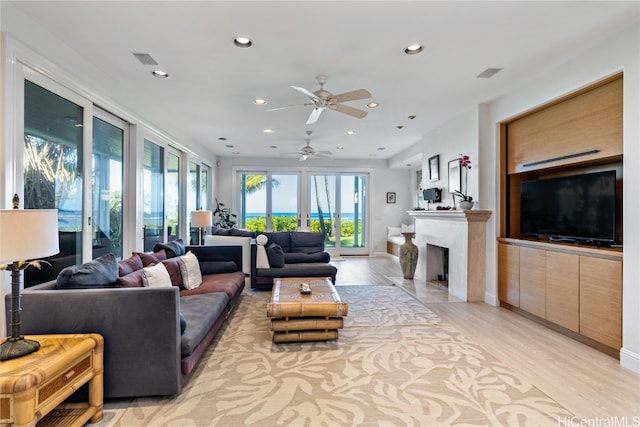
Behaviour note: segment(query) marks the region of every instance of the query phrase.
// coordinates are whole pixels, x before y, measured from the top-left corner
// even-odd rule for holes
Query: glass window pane
[[[310,230],[316,232],[325,232],[327,239],[325,243],[325,247],[330,248],[334,248],[336,243],[335,238],[336,192],[335,194],[336,184],[336,177],[329,175],[311,175],[310,180]]]
[[[298,175],[286,174],[273,174],[271,177],[271,231],[293,231],[298,229]]]
[[[144,234],[144,251],[152,251],[155,244],[163,240],[164,214],[164,199],[163,148],[145,139],[144,144],[143,179],[143,212]]]
[[[92,240],[93,244],[92,259],[110,252],[122,259],[122,226],[123,222],[122,203],[123,154],[124,130],[100,119],[93,117],[93,151],[92,200]]]
[[[366,191],[366,176],[354,175],[356,176],[343,175],[341,178],[341,207],[340,246],[346,248],[365,247],[365,224],[366,214],[365,209],[366,205],[365,201]]]
[[[240,204],[239,227],[255,231],[267,231],[266,219],[267,211],[266,188],[266,174],[252,174],[242,173],[240,176]]]
[[[25,81],[24,90],[24,141],[24,196],[20,207],[27,209],[58,209],[60,253],[46,259],[51,265],[44,264],[41,270],[30,268],[25,271],[25,286],[30,286],[54,279],[63,267],[81,263],[82,245],[82,178],[83,108],[29,81]]]
[[[199,165],[190,161],[189,166],[189,183],[187,197],[187,210],[189,213],[193,211],[200,210],[198,193],[199,187]],[[198,236],[197,229],[191,226],[191,215],[189,214],[190,238],[191,244],[198,244]]]
[[[179,157],[177,154],[169,152],[167,156],[166,196],[166,201],[165,205],[167,212],[167,220],[168,242],[177,239],[179,230],[179,212],[180,190],[179,178],[180,174],[179,167]]]
[[[204,166],[201,166],[200,185],[200,199],[201,203],[200,204],[202,209],[207,210],[210,208],[208,202],[208,167]]]

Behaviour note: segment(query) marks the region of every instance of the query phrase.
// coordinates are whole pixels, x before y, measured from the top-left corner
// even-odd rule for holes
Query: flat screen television
[[[616,171],[608,171],[529,181],[523,181],[520,188],[521,206],[521,233],[561,241],[572,241],[590,244],[614,243],[616,234]]]

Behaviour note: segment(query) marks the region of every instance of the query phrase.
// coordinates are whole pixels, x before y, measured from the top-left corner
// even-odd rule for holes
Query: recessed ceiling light
[[[405,126],[401,125],[396,126],[397,129],[401,129]]]
[[[237,155],[239,155],[241,153],[237,151],[233,151],[232,154]]]
[[[376,108],[380,105],[376,102],[371,102],[367,104],[366,103],[366,107],[371,108]]]
[[[416,115],[410,115],[407,117],[411,120],[415,119],[416,117]]]
[[[225,137],[220,137],[219,136],[218,140],[224,141],[228,139]]]
[[[152,75],[158,78],[165,79],[169,77],[169,75],[167,72],[160,70],[154,70],[153,72],[152,70]]]
[[[496,74],[502,70],[502,68],[488,68],[475,77],[480,78],[485,78],[487,79],[492,77]]]
[[[346,132],[347,135],[352,136],[358,134],[354,131],[350,130]]]
[[[412,164],[408,163],[407,162],[406,167],[411,167],[411,165]]]
[[[274,133],[274,130],[267,128],[268,129],[264,129],[263,132],[264,133]]]
[[[227,148],[234,148],[234,145],[228,144],[224,146]]]
[[[376,157],[376,154],[369,154],[369,157]]]
[[[268,104],[266,103],[268,102],[264,99],[259,98],[255,99],[254,99],[253,103],[260,106]]]
[[[411,55],[419,53],[423,50],[423,46],[419,44],[411,44],[404,49],[405,53]]]
[[[344,150],[344,146],[337,146],[336,149],[339,150]]]
[[[378,147],[377,149],[378,151],[382,151],[386,149],[385,147]]]
[[[272,145],[270,146],[268,147],[274,149],[278,148],[276,145]]]
[[[239,36],[235,38],[234,39],[234,44],[238,47],[243,48],[247,48],[251,46],[252,45],[252,41],[247,37],[243,36]]]

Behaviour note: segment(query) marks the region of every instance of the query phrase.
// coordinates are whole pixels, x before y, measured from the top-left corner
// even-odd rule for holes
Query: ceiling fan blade
[[[329,106],[330,109],[335,110],[348,115],[358,118],[363,118],[368,114],[366,111],[345,105],[339,104],[335,105]]]
[[[316,123],[321,114],[323,110],[322,108],[314,108],[309,117],[306,123],[307,125]]]
[[[303,153],[299,159],[300,162],[307,160],[308,156],[309,155],[304,154]]]
[[[331,100],[335,99],[337,103],[340,103],[368,98],[372,96],[370,92],[365,89],[360,89],[340,94],[331,96],[330,98]]]
[[[299,87],[295,86],[291,86],[292,88],[309,97],[314,100],[318,100],[321,98],[318,98],[315,94],[304,88]]]
[[[274,111],[291,108],[298,107],[302,106],[313,105],[313,103],[306,103],[304,104],[299,104],[286,106],[270,108],[265,111]]]

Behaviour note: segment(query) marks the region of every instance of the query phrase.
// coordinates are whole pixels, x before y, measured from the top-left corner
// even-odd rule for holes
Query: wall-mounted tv
[[[616,236],[616,171],[608,171],[521,182],[521,234],[547,238],[551,240],[572,241],[591,244],[614,243]]]

